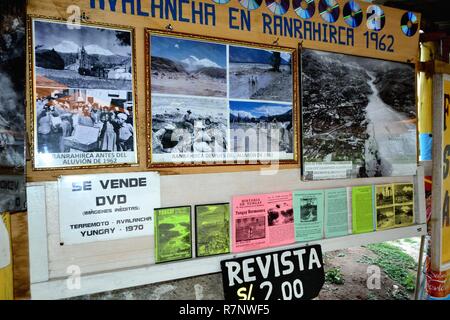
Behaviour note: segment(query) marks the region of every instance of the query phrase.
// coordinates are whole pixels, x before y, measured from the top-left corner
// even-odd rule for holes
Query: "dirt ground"
[[[385,272],[381,269],[380,289],[368,289],[367,284],[369,275],[368,270],[369,264],[363,261],[367,261],[367,257],[376,259],[376,255],[370,250],[364,247],[357,247],[336,251],[325,254],[324,259],[325,271],[335,268],[340,268],[340,273],[344,281],[344,284],[335,284],[328,282],[325,283],[321,292],[317,300],[384,300],[413,299],[415,292],[409,292],[399,284],[389,278]]]

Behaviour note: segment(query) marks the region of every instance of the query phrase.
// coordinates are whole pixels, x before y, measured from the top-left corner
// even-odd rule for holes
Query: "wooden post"
[[[431,71],[425,70],[421,70],[418,74],[418,84],[417,88],[418,90],[417,94],[418,98],[418,124],[419,142],[420,146],[419,151],[421,161],[431,160],[432,148],[432,123],[433,119],[432,115],[433,95],[433,81]],[[420,44],[420,62],[424,63],[432,61],[435,59],[436,46],[435,42],[426,42]]]
[[[422,290],[421,285],[422,287],[422,280],[421,282],[422,277],[423,263],[423,258],[426,236],[421,236],[420,249],[419,253],[418,266],[416,278],[416,282],[415,289],[414,298],[415,300],[419,300],[419,296]]]
[[[0,269],[0,300],[14,300],[13,289],[13,268],[12,264],[11,243],[11,222],[9,213],[0,214],[0,224],[4,224],[6,227],[9,239],[9,244],[10,261],[9,265],[5,267]]]

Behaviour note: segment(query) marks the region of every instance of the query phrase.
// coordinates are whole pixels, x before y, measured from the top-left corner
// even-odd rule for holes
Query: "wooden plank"
[[[104,242],[99,242],[81,245],[59,246],[58,240],[54,241],[53,239],[59,239],[59,234],[49,236],[49,278],[59,278],[67,275],[68,267],[74,265],[78,266],[83,274],[88,274],[98,272],[106,272],[117,269],[126,268],[133,266],[138,266],[154,264],[154,247],[153,238],[148,237]]]
[[[11,229],[13,254],[14,280],[14,296],[15,300],[26,300],[30,298],[30,282],[29,259],[28,221],[28,216],[26,212],[19,213],[11,214]]]
[[[419,165],[415,179],[414,177],[415,193],[416,195],[414,200],[415,200],[414,207],[415,205],[415,212],[421,213],[422,212],[426,212],[426,208],[424,198],[425,200],[425,194],[424,171],[424,167],[420,166]],[[426,215],[422,214],[416,214],[415,217],[415,223],[418,224],[425,224],[427,223],[426,219]]]
[[[13,272],[13,264],[11,259],[11,263],[5,267],[0,269],[0,300],[14,300]],[[6,227],[9,237],[11,236],[11,221],[9,212],[0,214],[0,218]]]
[[[447,63],[443,61],[437,60],[435,60],[435,65],[434,69],[435,73],[444,74],[450,74],[450,64]]]
[[[432,176],[433,165],[433,161],[431,160],[426,160],[424,161],[420,161],[419,163],[424,169],[424,176]]]
[[[434,240],[431,245],[431,268],[436,271],[440,270],[441,264],[441,223],[442,197],[442,178],[443,169],[441,164],[443,163],[443,134],[444,130],[443,125],[444,114],[443,105],[443,76],[437,73],[433,78],[433,163],[437,165],[433,165],[432,200],[432,215],[430,220],[431,230],[431,235]]]
[[[386,50],[376,50],[374,46],[367,48],[364,34],[367,30],[365,18],[359,28],[352,28],[355,40],[354,46],[335,43],[331,37],[326,37],[327,41],[319,41],[319,35],[317,31],[313,41],[301,36],[297,32],[296,37],[284,34],[285,27],[276,34],[274,28],[268,28],[269,23],[264,24],[263,14],[267,15],[267,20],[275,16],[264,3],[260,7],[249,14],[251,23],[251,30],[242,29],[238,30],[230,28],[229,13],[229,8],[244,9],[237,1],[231,1],[227,4],[215,5],[215,12],[216,20],[214,25],[176,21],[170,17],[167,19],[156,17],[137,15],[132,15],[129,5],[127,13],[123,13],[121,1],[117,1],[116,12],[111,12],[107,3],[104,10],[99,9],[98,2],[95,10],[90,8],[90,1],[82,0],[30,0],[26,11],[30,14],[36,14],[67,19],[73,12],[67,12],[67,8],[72,5],[77,6],[88,16],[90,22],[99,21],[109,23],[118,23],[133,26],[140,28],[150,27],[154,29],[165,30],[170,23],[173,30],[198,35],[210,35],[215,37],[245,41],[251,38],[253,42],[270,44],[275,43],[281,46],[296,48],[299,42],[303,41],[304,48],[313,47],[319,50],[325,50],[366,56],[370,53],[372,57],[406,62],[409,58],[413,63],[418,59],[419,31],[412,37],[408,37],[403,34],[400,27],[401,16],[407,11],[381,6],[385,14],[385,25],[380,34],[393,34],[396,39],[393,46],[394,52]],[[337,0],[340,6],[340,17],[332,26],[336,28],[349,28],[342,18],[342,9],[347,0]],[[284,23],[291,19],[301,20],[291,7],[290,10],[277,21]],[[192,16],[191,3],[182,6],[183,17],[190,19]],[[150,2],[141,0],[141,11],[149,13],[150,9]],[[324,23],[316,7],[316,14],[308,21],[318,23]],[[359,2],[364,14],[370,4]],[[321,30],[320,38],[326,38],[321,35],[330,30]],[[341,35],[341,39],[342,43],[345,35]],[[416,13],[419,20],[421,15]],[[207,1],[198,1],[207,3]],[[238,13],[236,17],[240,18]]]
[[[45,186],[39,185],[27,187],[28,216],[29,236],[30,275],[31,283],[46,281],[48,280],[48,255],[47,232],[47,228],[46,224],[47,220],[45,200],[46,200]]]

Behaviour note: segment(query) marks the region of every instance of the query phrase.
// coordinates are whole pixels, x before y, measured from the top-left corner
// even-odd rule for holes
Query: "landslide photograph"
[[[307,49],[302,51],[302,81],[301,85],[302,97],[302,127],[303,133],[302,146],[304,163],[322,163],[352,161],[353,168],[346,178],[356,178],[415,175],[416,166],[416,133],[415,70],[413,65]],[[312,176],[310,172],[303,172],[305,179]]]

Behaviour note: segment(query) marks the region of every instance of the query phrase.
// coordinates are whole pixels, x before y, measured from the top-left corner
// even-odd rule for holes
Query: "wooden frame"
[[[138,103],[136,61],[136,49],[135,28],[133,27],[104,23],[88,23],[84,22],[80,23],[81,27],[97,27],[102,29],[106,29],[129,32],[130,34],[131,60],[132,72],[131,87],[133,99],[133,112],[134,148],[133,152],[136,160],[132,163],[106,164],[74,165],[76,166],[60,166],[36,167],[36,155],[37,139],[35,131],[37,129],[36,100],[36,83],[34,37],[34,21],[41,21],[51,23],[67,23],[66,20],[51,17],[36,15],[27,15],[27,50],[28,62],[27,66],[28,70],[28,85],[30,104],[29,102],[30,111],[30,154],[33,171],[64,170],[73,170],[91,168],[107,168],[128,167],[138,165],[140,161],[139,156],[139,147],[137,130],[138,126]],[[80,88],[80,90],[87,90],[87,88]],[[94,89],[98,91],[103,89]]]
[[[146,99],[147,103],[146,107],[147,131],[146,135],[147,139],[147,168],[154,168],[187,167],[223,166],[267,165],[265,162],[277,161],[281,164],[289,164],[300,165],[299,145],[300,127],[300,120],[299,122],[300,110],[299,89],[298,74],[299,74],[297,49],[272,45],[266,45],[249,42],[239,41],[215,37],[201,36],[190,34],[152,29],[145,29],[146,76]],[[150,38],[152,35],[170,37],[185,40],[202,41],[208,43],[212,43],[226,45],[233,45],[257,49],[289,52],[291,56],[292,83],[293,87],[292,95],[293,133],[292,141],[294,158],[291,160],[237,160],[230,163],[222,163],[226,160],[220,159],[212,164],[206,164],[203,162],[179,163],[159,162],[154,162],[153,159],[152,141],[153,137],[152,130],[152,99],[151,66],[151,44]],[[226,97],[227,102],[233,99]],[[278,103],[274,100],[273,103]]]

